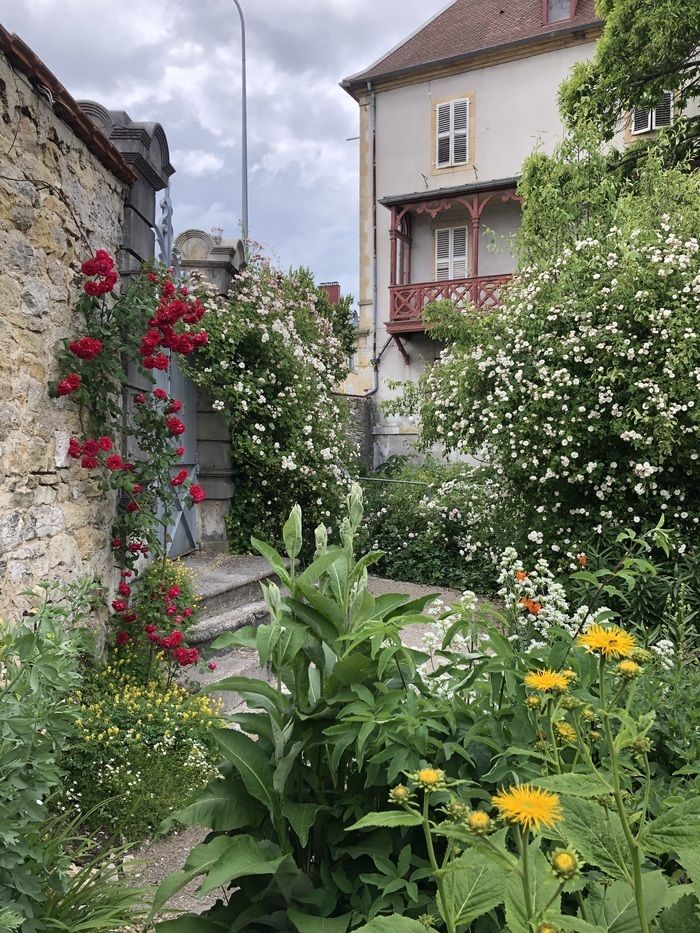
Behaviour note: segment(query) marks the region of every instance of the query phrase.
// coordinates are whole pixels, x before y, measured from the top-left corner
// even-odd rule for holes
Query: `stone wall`
[[[112,563],[109,542],[113,505],[67,456],[68,438],[78,427],[75,405],[68,400],[49,400],[46,383],[56,375],[55,354],[63,339],[77,333],[71,310],[79,291],[78,267],[89,251],[101,246],[114,253],[120,242],[124,187],[52,108],[50,95],[44,96],[0,54],[0,174],[15,180],[0,179],[0,316],[4,343],[0,355],[0,617],[11,617],[27,605],[20,592],[37,581],[92,576],[108,582]]]

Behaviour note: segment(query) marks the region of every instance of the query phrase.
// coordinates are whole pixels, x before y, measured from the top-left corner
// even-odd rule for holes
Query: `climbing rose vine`
[[[164,555],[167,549],[167,529],[176,510],[188,503],[200,503],[206,495],[179,464],[185,450],[180,441],[186,427],[179,416],[183,404],[159,386],[151,391],[134,392],[127,388],[127,366],[133,361],[146,379],[154,382],[153,371],[168,371],[174,355],[187,356],[207,342],[208,334],[200,325],[205,312],[202,302],[185,287],[173,281],[171,270],[145,269],[120,296],[113,293],[118,280],[113,258],[102,249],[80,267],[86,278],[76,312],[83,322],[84,335],[67,342],[59,355],[60,377],[50,385],[50,395],[70,398],[78,407],[81,429],[80,436],[70,438],[68,454],[80,467],[98,477],[104,490],[116,492],[117,510],[110,544],[123,574],[118,596],[112,604],[119,628],[118,640],[123,644],[131,637],[138,617],[131,604],[131,576],[140,557],[150,554]],[[197,653],[179,641],[169,646],[179,664],[195,662]],[[127,437],[123,437],[124,399],[128,408]]]

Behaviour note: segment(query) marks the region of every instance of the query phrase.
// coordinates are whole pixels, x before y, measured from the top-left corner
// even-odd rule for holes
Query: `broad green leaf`
[[[276,792],[283,795],[287,779],[297,757],[304,747],[304,741],[296,741],[287,754],[278,763],[275,769],[273,777],[273,787]]]
[[[700,927],[700,903],[695,895],[686,894],[675,904],[661,913],[656,922],[659,933],[696,933]]]
[[[529,860],[530,888],[535,916],[540,915],[550,903],[553,912],[559,912],[559,905],[555,897],[559,884],[552,871],[549,862],[539,848],[538,843],[532,843],[529,848]],[[509,933],[531,933],[530,925],[528,921],[521,877],[517,872],[510,872],[504,891],[505,899],[506,917]]]
[[[249,835],[231,836],[217,837],[213,842],[223,839],[227,844],[214,864],[209,866],[207,875],[198,893],[204,895],[239,878],[255,875],[273,875],[285,857],[281,855],[272,855],[280,850],[269,842],[260,843]],[[208,848],[213,843],[205,843],[203,847]],[[189,857],[185,865],[186,870],[190,860]]]
[[[322,809],[321,805],[317,805],[306,803],[295,803],[287,801],[284,805],[282,811],[284,816],[286,817],[303,846],[308,845],[308,840],[309,832],[315,821],[318,811]]]
[[[580,918],[567,915],[550,914],[548,911],[546,920],[563,933],[607,933],[607,928],[605,927],[592,924]]]
[[[264,557],[286,587],[290,587],[290,580],[284,560],[277,550],[264,542],[251,536],[251,545],[256,550]]]
[[[235,631],[222,633],[212,644],[212,649],[217,650],[236,647],[243,648],[256,649],[256,627],[252,626],[246,626]]]
[[[456,919],[457,924],[468,924],[503,902],[505,895],[505,888],[510,872],[506,867],[502,867],[489,859],[485,859],[477,849],[471,849],[450,863],[444,874],[443,883],[448,914]],[[444,919],[443,906],[438,902]]]
[[[264,818],[265,812],[236,781],[230,778],[226,780],[217,779],[210,783],[206,789],[200,793],[196,801],[173,814],[161,823],[159,834],[167,833],[177,824],[205,827],[217,831],[230,831],[247,827],[258,827]]]
[[[289,907],[287,913],[288,918],[294,925],[299,933],[346,933],[353,913],[349,913],[337,918],[320,918],[311,914],[307,914],[293,907]]]
[[[281,634],[281,630],[279,624],[266,624],[258,627],[256,634],[256,646],[261,667],[263,667],[267,664],[278,641]]]
[[[290,622],[284,625],[284,629],[280,637],[278,645],[279,656],[281,657],[283,664],[290,664],[294,659],[304,645],[307,637],[306,629],[301,625]]]
[[[283,539],[288,556],[294,561],[301,549],[302,543],[302,514],[300,505],[296,504],[293,507],[289,516],[283,527]]]
[[[343,553],[343,549],[336,545],[329,548],[319,557],[315,560],[301,573],[296,577],[296,582],[309,585],[314,584]]]
[[[588,773],[567,773],[540,778],[533,778],[532,783],[551,792],[564,795],[587,798],[597,798],[611,793],[612,789],[598,772]]]
[[[305,584],[298,583],[297,588],[303,595],[307,602],[329,622],[330,622],[337,633],[341,631],[345,621],[345,616],[343,607],[335,600],[325,595],[313,586]]]
[[[264,697],[274,703],[276,707],[281,708],[286,702],[283,695],[265,680],[243,677],[231,676],[201,688],[203,693],[231,691],[251,699],[257,696]],[[248,706],[256,706],[255,702],[248,702]]]
[[[423,822],[423,818],[420,813],[413,811],[389,811],[385,812],[375,812],[367,814],[354,824],[346,829],[347,832],[360,829],[382,827],[413,826],[418,826]]]
[[[403,917],[397,914],[393,914],[385,917],[376,917],[367,924],[355,929],[352,933],[425,933],[426,927],[418,921]]]
[[[558,828],[572,846],[577,849],[585,861],[602,869],[612,877],[618,879],[630,878],[631,869],[627,867],[630,859],[629,851],[620,820],[617,814],[605,809],[599,805],[587,800],[568,797],[561,799],[564,819]]]
[[[286,597],[285,604],[290,612],[310,629],[319,641],[334,645],[338,638],[338,631],[323,613],[301,601]]]
[[[645,851],[657,855],[676,851],[679,860],[693,881],[700,883],[700,794],[672,808],[647,825],[641,834],[640,843]]]
[[[226,757],[238,770],[249,793],[264,804],[272,811],[275,803],[273,795],[273,769],[268,757],[257,743],[242,733],[231,729],[215,729],[213,735]]]
[[[586,903],[594,921],[612,933],[639,933],[640,925],[633,888],[630,884],[624,881],[616,881],[611,886],[591,885]],[[647,917],[650,922],[663,908],[668,888],[666,880],[661,872],[650,872],[643,875],[643,882],[642,886]]]

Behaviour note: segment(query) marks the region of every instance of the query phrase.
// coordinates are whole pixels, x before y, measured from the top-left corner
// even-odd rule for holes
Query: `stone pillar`
[[[207,393],[200,390],[197,397],[197,441],[199,465],[199,480],[208,497],[199,507],[200,539],[202,549],[228,551],[226,520],[234,494],[233,470],[229,428],[224,417],[213,409],[213,400]],[[227,294],[235,277],[245,262],[242,240],[226,239],[197,230],[188,230],[177,236],[175,247],[183,273],[197,271],[216,287],[221,295]]]
[[[132,185],[126,202],[121,249],[118,257],[120,273],[125,277],[139,272],[143,262],[153,259],[155,252],[155,236],[152,226],[156,224],[156,194],[168,186],[170,177],[175,171],[170,162],[169,149],[165,133],[160,123],[134,122],[125,111],[110,111],[94,101],[79,101],[81,109],[121,153],[127,163],[137,175],[137,181]]]

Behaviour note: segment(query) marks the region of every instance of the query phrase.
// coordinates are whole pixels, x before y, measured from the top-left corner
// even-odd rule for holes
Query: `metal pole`
[[[248,172],[247,109],[246,57],[246,40],[244,15],[239,0],[233,0],[239,12],[241,23],[242,80],[242,206],[242,234],[244,253],[245,258],[248,259],[248,236],[249,232],[248,215]]]

